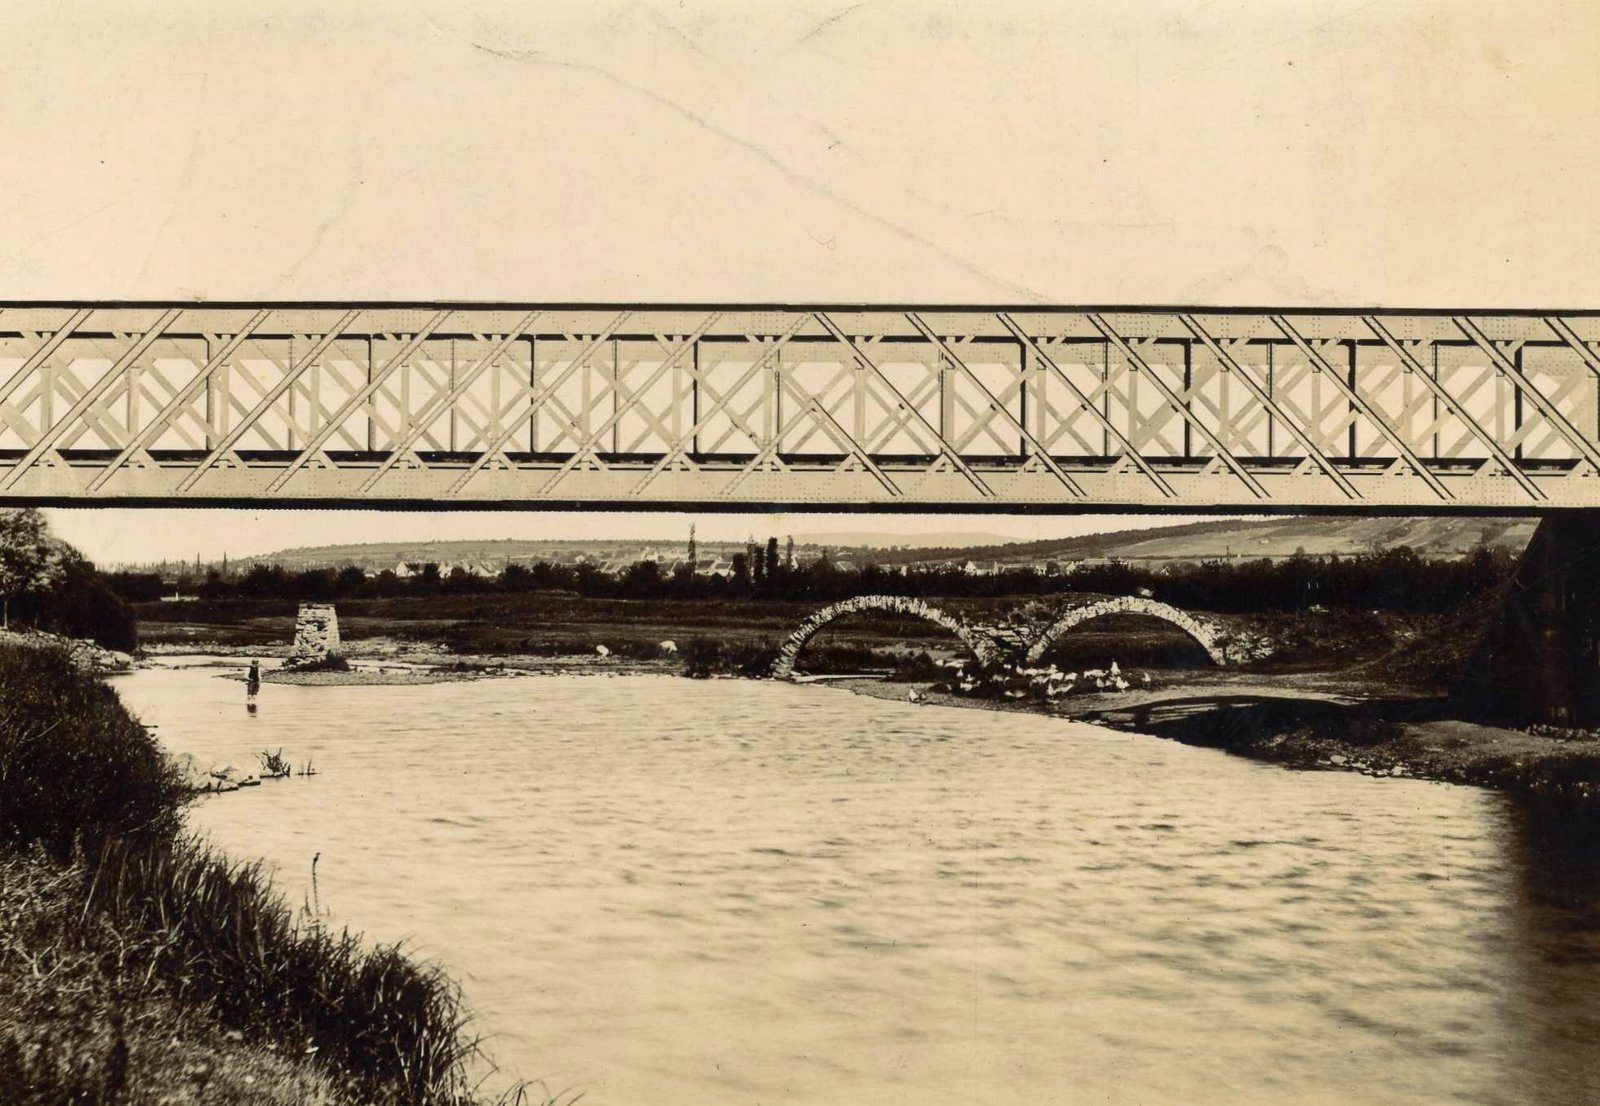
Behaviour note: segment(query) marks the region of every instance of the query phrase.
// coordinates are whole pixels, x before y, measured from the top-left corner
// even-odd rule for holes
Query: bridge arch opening
[[[822,608],[807,618],[788,636],[780,647],[772,668],[774,678],[787,679],[793,676],[796,662],[805,646],[821,631],[838,619],[861,612],[881,611],[919,618],[949,631],[980,661],[989,662],[998,658],[998,649],[992,641],[957,617],[919,599],[896,596],[868,595],[844,600]]]
[[[1207,622],[1171,605],[1140,597],[1117,597],[1079,606],[1062,613],[1030,646],[1026,655],[1028,663],[1038,663],[1065,634],[1086,623],[1111,617],[1130,616],[1158,620],[1179,630],[1196,645],[1214,665],[1223,666],[1228,663],[1225,645],[1218,629]]]

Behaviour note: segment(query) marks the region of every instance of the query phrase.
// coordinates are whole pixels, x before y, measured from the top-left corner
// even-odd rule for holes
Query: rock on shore
[[[130,670],[135,660],[130,654],[105,648],[90,640],[63,636],[39,631],[0,631],[0,644],[37,648],[60,648],[65,650],[79,667],[89,672],[102,673]]]

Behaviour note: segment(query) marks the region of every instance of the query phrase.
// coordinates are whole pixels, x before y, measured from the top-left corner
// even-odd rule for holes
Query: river
[[[586,1106],[1051,1103],[1589,1103],[1600,1101],[1600,892],[1593,832],[1563,816],[1526,810],[1505,796],[1432,782],[1291,771],[1178,744],[1025,714],[918,706],[816,687],[655,677],[549,676],[402,687],[265,687],[258,715],[245,715],[242,686],[190,661],[145,669],[115,679],[123,698],[173,750],[252,767],[261,748],[315,764],[320,773],[203,800],[190,822],[233,856],[266,858],[291,902],[304,903],[316,853],[318,905],[336,921],[381,940],[405,939],[460,978],[505,1069],[586,1092]]]

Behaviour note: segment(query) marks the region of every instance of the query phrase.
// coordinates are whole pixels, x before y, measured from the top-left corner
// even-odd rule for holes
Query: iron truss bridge
[[[633,508],[1461,512],[1529,513],[1600,506],[1600,313],[1037,308],[372,304],[0,303],[0,502]]]

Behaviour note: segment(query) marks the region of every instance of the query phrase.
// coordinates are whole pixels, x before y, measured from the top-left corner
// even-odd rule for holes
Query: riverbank
[[[1600,800],[1600,736],[1546,728],[1538,733],[1452,717],[1450,699],[1428,689],[1393,685],[1376,691],[1372,677],[1359,673],[1301,673],[1270,676],[1241,672],[1168,674],[1158,687],[1056,700],[975,698],[936,690],[933,683],[887,683],[871,679],[827,681],[829,686],[877,698],[917,701],[931,705],[1036,713],[1165,738],[1303,770],[1359,772],[1370,776],[1418,778],[1584,802]]]
[[[1550,729],[1534,732],[1451,716],[1451,700],[1434,685],[1376,676],[1368,664],[1337,671],[1203,670],[1156,673],[1153,687],[1048,699],[982,698],[935,690],[936,681],[896,679],[891,672],[819,675],[805,679],[880,698],[980,709],[1026,711],[1209,747],[1295,769],[1358,772],[1373,776],[1418,778],[1589,802],[1600,796],[1600,735]],[[315,685],[435,683],[463,679],[533,675],[588,675],[685,674],[685,663],[677,658],[642,660],[595,654],[547,657],[477,655],[463,657],[439,651],[427,662],[412,658],[398,669],[370,659],[350,673],[265,673],[264,681]]]
[[[1373,775],[1412,777],[1588,801],[1600,794],[1600,740],[1580,732],[1529,732],[1461,717],[1441,688],[1444,675],[1459,668],[1470,635],[1457,628],[1393,622],[1352,637],[1319,664],[1308,660],[1309,649],[1278,629],[1286,650],[1267,664],[1243,669],[1155,669],[1153,687],[1055,698],[985,698],[934,692],[951,649],[884,648],[880,627],[872,626],[807,650],[807,666],[834,685],[879,697],[905,699],[913,690],[924,701],[966,707],[1025,710],[1211,747],[1297,769],[1352,771]],[[751,642],[715,647],[707,665],[689,662],[707,651],[702,639],[687,639],[684,655],[650,646],[631,656],[585,650],[556,655],[457,653],[440,645],[378,636],[351,644],[355,673],[269,673],[265,679],[313,684],[418,683],[525,674],[758,674],[768,646]],[[1073,644],[1097,663],[1161,653],[1158,629],[1145,640],[1118,632],[1102,639],[1086,633]],[[1324,615],[1335,627],[1354,624],[1348,615]],[[871,678],[850,678],[865,667]]]
[[[184,1102],[278,1106],[332,1106],[361,1100],[303,1050],[285,1049],[224,1027],[194,1003],[182,1000],[161,980],[153,986],[129,986],[129,977],[104,967],[139,957],[145,950],[139,937],[97,916],[83,919],[83,894],[89,876],[83,865],[56,865],[40,854],[0,853],[0,1087],[9,1106],[55,1106],[59,1103]]]
[[[1291,767],[1416,777],[1587,800],[1600,792],[1600,743],[1576,732],[1528,732],[1455,716],[1441,687],[1464,665],[1482,610],[1453,617],[1314,610],[1249,620],[1275,644],[1270,661],[1243,669],[1182,669],[1193,643],[1165,624],[1107,619],[1058,642],[1062,667],[1082,669],[1106,665],[1111,659],[1156,670],[1154,688],[1046,699],[989,699],[931,693],[958,647],[944,632],[914,620],[865,617],[806,648],[808,671],[879,696],[904,698],[913,687],[927,700],[962,706],[1030,710],[1215,748]],[[345,643],[357,673],[267,675],[269,681],[333,684],[419,683],[515,674],[715,674],[753,676],[765,671],[774,651],[773,622],[781,626],[795,614],[784,605],[647,603],[524,596],[495,634],[481,612],[465,604],[411,600],[369,604],[349,622],[364,634]],[[168,625],[153,651],[171,654],[200,647],[245,655],[252,647],[191,639],[206,626]],[[959,609],[972,620],[997,615],[1003,605],[966,600]],[[261,622],[252,618],[233,632],[261,633]],[[549,637],[511,635],[517,625],[521,635],[537,623]],[[872,671],[875,681],[849,680],[849,672]]]
[[[184,834],[183,808],[192,791],[177,763],[126,710],[112,689],[60,649],[0,646],[0,902],[0,1082],[7,1104],[199,1102],[480,1106],[473,1075],[481,1061],[456,984],[439,969],[294,912],[272,892],[260,868],[216,856]],[[520,1088],[502,1101],[528,1103]]]

